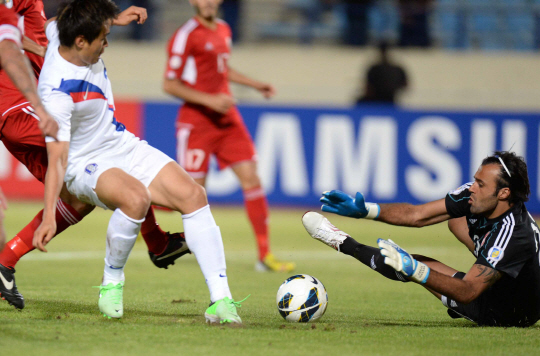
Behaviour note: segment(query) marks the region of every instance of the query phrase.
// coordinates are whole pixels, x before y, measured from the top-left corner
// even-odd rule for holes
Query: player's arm
[[[440,222],[448,220],[450,216],[447,212],[445,203],[445,199],[442,199],[419,205],[414,205],[406,203],[380,204],[380,212],[377,220],[394,225],[414,227],[421,227],[436,224]]]
[[[17,88],[27,99],[40,119],[39,127],[44,135],[56,137],[58,129],[58,125],[54,119],[46,112],[38,95],[36,83],[29,61],[21,52],[16,43],[8,40],[0,41],[0,67],[5,70],[11,80]]]
[[[492,268],[479,264],[474,264],[463,279],[455,278],[439,273],[435,270],[431,270],[430,274],[425,284],[426,287],[442,295],[461,303],[468,304],[474,300],[502,277],[502,273]]]
[[[423,285],[431,291],[437,293],[439,298],[443,295],[456,301],[461,303],[468,304],[474,300],[488,288],[495,283],[502,277],[502,273],[490,267],[485,266],[481,264],[474,264],[463,279],[455,278],[438,272],[430,268],[425,264],[416,260],[408,253],[392,241],[388,240],[378,239],[378,245],[381,250],[381,254],[385,256],[384,263],[390,266],[411,280],[415,282]]]
[[[457,239],[461,242],[474,254],[474,250],[475,248],[474,243],[471,239],[469,235],[469,229],[467,225],[466,217],[459,217],[461,218],[456,218],[448,220],[448,227],[450,231],[454,234]]]
[[[163,85],[163,89],[165,92],[186,102],[207,107],[219,113],[225,114],[235,103],[235,99],[226,93],[212,94],[206,93],[192,88],[184,84],[179,79],[171,79],[165,78]]]
[[[139,25],[144,23],[147,19],[148,15],[147,16],[147,11],[145,8],[134,6],[130,6],[129,8],[121,12],[113,21],[112,25],[119,26],[125,26],[129,24],[135,20]]]
[[[34,108],[42,104],[38,96],[36,82],[29,61],[21,52],[19,47],[14,41],[5,40],[0,42],[0,67],[5,70],[13,83],[17,88],[28,100]]]
[[[44,246],[54,237],[57,228],[55,218],[57,201],[61,191],[68,160],[69,142],[63,141],[47,142],[48,167],[45,178],[44,209],[43,218],[42,222],[34,234],[33,246],[46,253],[47,251]]]
[[[323,204],[322,211],[329,212],[349,217],[375,219],[393,225],[415,227],[420,227],[435,224],[449,219],[450,217],[446,208],[445,199],[442,199],[420,205],[414,205],[406,203],[384,204],[380,204],[365,202],[364,195],[358,192],[354,198],[345,193],[338,190],[324,192],[320,200]]]
[[[276,92],[275,88],[270,84],[257,81],[237,71],[230,67],[228,67],[228,77],[229,81],[239,84],[251,87],[260,92],[264,97],[268,99],[274,96]]]
[[[40,45],[35,42],[26,36],[23,36],[23,42],[22,40],[23,49],[27,52],[29,52],[37,55],[41,57],[45,57],[46,50],[47,48]]]

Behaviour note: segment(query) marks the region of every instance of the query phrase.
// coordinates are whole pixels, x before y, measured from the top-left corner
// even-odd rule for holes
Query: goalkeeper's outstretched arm
[[[343,192],[338,190],[323,192],[321,199],[323,211],[350,217],[373,219],[388,223],[394,225],[414,227],[420,227],[435,224],[451,218],[446,209],[445,199],[442,199],[420,205],[414,205],[405,203],[387,204],[379,204],[366,202],[362,193],[358,192],[354,198]]]
[[[420,205],[415,205],[404,203],[380,204],[380,212],[377,220],[393,225],[415,227],[421,227],[436,224],[447,220],[451,218],[446,209],[445,199],[442,199]]]

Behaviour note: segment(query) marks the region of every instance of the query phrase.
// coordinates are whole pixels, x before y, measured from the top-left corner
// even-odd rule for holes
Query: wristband
[[[426,265],[423,263],[416,261],[417,265],[413,274],[410,278],[414,281],[421,284],[425,284],[429,276],[430,272],[430,268]]]
[[[21,50],[22,48],[21,35],[21,31],[16,27],[12,25],[7,24],[4,24],[0,25],[0,42],[4,40],[9,40],[17,44],[17,45]]]
[[[367,203],[366,201],[365,205],[368,212],[366,216],[363,218],[369,219],[373,219],[371,220],[377,219],[380,213],[380,207],[378,204],[374,203]]]

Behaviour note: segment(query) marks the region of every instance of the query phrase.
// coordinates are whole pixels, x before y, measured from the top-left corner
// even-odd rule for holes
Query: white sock
[[[209,205],[206,206],[192,213],[183,215],[183,222],[185,233],[186,242],[190,250],[195,256],[203,274],[210,292],[210,298],[212,303],[225,297],[232,298],[228,284],[228,280],[226,274],[226,266],[225,257],[222,239],[219,227],[217,226],[211,213]]]
[[[105,264],[103,280],[102,285],[106,285],[109,283],[117,284],[125,281],[124,272],[124,267],[131,251],[134,245],[144,219],[140,220],[133,219],[124,214],[120,209],[116,209],[113,213],[110,219],[107,231],[107,240]]]

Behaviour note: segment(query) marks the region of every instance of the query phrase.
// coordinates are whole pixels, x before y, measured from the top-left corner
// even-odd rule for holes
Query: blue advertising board
[[[352,194],[359,190],[364,193],[367,201],[421,203],[442,198],[451,190],[471,180],[482,159],[496,150],[511,150],[524,157],[528,165],[531,193],[528,207],[531,212],[540,213],[540,144],[540,113],[496,112],[423,111],[374,106],[350,109],[258,106],[240,105],[239,109],[256,144],[258,154],[259,172],[270,203],[276,205],[317,206],[321,191],[340,189]],[[145,103],[144,108],[144,137],[152,144],[176,159],[175,126],[178,104],[164,103]],[[242,194],[237,181],[230,170],[218,171],[214,163],[207,179],[207,189],[210,201],[220,203],[242,203]]]

